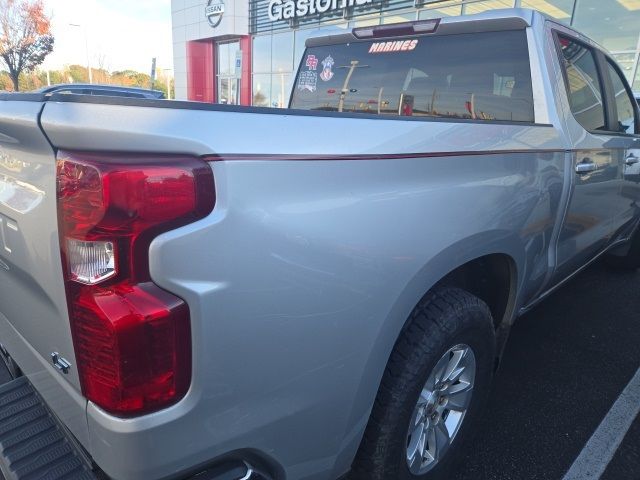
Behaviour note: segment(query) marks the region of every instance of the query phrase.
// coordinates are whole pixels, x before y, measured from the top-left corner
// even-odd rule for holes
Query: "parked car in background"
[[[55,93],[64,93],[88,95],[103,96],[114,96],[130,98],[164,99],[165,95],[163,91],[133,87],[111,85],[89,84],[73,83],[75,84],[60,84],[49,86],[36,90],[36,93],[51,95]]]
[[[601,256],[619,268],[640,268],[640,187],[627,174],[640,158],[639,110],[626,79],[611,55],[579,32],[530,10],[509,9],[467,16],[359,28],[341,35],[309,40],[294,82],[288,110],[43,92],[0,96],[0,338],[3,356],[18,379],[0,387],[0,418],[11,418],[10,431],[0,423],[0,466],[8,478],[34,478],[45,470],[58,479],[71,472],[88,479],[98,474],[121,480],[201,478],[214,479],[334,480],[345,475],[364,480],[446,479],[481,413],[512,322]]]

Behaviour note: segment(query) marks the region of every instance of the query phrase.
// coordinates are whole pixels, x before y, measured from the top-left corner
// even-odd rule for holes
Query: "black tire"
[[[622,271],[634,271],[640,269],[640,231],[637,230],[630,241],[629,250],[625,255],[621,256],[609,254],[604,257],[605,259],[606,265],[615,270]]]
[[[407,326],[395,345],[381,383],[364,436],[352,468],[351,478],[359,480],[427,480],[447,478],[453,460],[458,456],[465,441],[471,437],[475,422],[488,394],[493,373],[495,353],[495,336],[491,314],[486,304],[466,291],[456,288],[443,288],[427,294],[413,311]],[[418,476],[410,472],[406,461],[407,435],[411,416],[425,382],[438,360],[452,347],[459,344],[465,344],[471,347],[476,357],[476,376],[471,403],[460,428],[444,457],[426,474]]]

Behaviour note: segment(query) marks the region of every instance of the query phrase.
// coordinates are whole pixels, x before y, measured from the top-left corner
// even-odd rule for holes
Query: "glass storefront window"
[[[291,31],[289,32],[274,34],[272,38],[272,62],[270,71],[289,71],[293,70],[294,44],[294,33]]]
[[[294,62],[294,67],[297,68],[300,62],[305,49],[305,41],[309,38],[318,34],[318,31],[315,29],[302,29],[295,32]]]
[[[457,16],[461,14],[462,5],[458,5],[454,6],[444,7],[418,11],[418,19],[423,20],[435,18],[439,18],[451,16]]]
[[[565,24],[570,24],[574,4],[574,0],[521,0],[521,7],[535,9]]]
[[[252,106],[258,106],[267,107],[284,108],[288,106],[290,90],[290,83],[292,79],[292,75],[289,71],[271,74],[253,74],[253,93]]]
[[[252,55],[253,67],[252,71],[256,73],[271,72],[271,40],[272,36],[267,34],[268,35],[261,35],[253,37],[253,46]]]
[[[218,44],[218,74],[229,74],[231,66],[228,44]]]
[[[278,108],[284,108],[288,106],[290,87],[291,73],[287,72],[280,72],[272,75],[271,106]]]
[[[515,0],[488,0],[480,2],[466,4],[464,5],[463,14],[472,14],[481,13],[490,10],[505,8],[510,8],[514,7]]]
[[[228,76],[223,78],[222,76],[218,78],[218,103],[232,105],[239,104],[238,93],[238,82],[236,78]]]
[[[614,1],[592,0],[577,0],[574,19],[572,26],[602,45],[611,51],[635,51],[638,46],[638,38],[640,31],[640,5],[636,2],[618,0]]]
[[[239,42],[235,42],[221,43],[217,44],[217,102],[225,104],[239,104],[238,87],[239,77],[236,76],[235,65],[236,56],[240,49]]]
[[[271,106],[271,74],[253,74],[253,94],[252,105],[257,106],[267,107]]]
[[[632,87],[635,93],[637,98],[640,96],[640,66],[636,66],[636,71],[635,78],[633,82]]]
[[[349,22],[349,27],[352,28],[371,26],[375,26],[380,24],[380,14],[378,13],[371,16],[359,17],[354,19]]]
[[[222,43],[218,44],[217,49],[218,70],[218,74],[225,75],[235,75],[235,64],[236,52],[239,51],[239,42],[229,42],[227,43]]]
[[[382,24],[387,24],[405,22],[412,21],[416,20],[416,11],[406,13],[389,15],[382,18]]]

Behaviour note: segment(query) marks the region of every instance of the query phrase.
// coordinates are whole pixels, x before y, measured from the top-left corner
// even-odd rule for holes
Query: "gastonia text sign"
[[[286,20],[319,14],[351,7],[372,4],[375,0],[270,0],[268,10],[268,14],[271,21],[275,21]]]

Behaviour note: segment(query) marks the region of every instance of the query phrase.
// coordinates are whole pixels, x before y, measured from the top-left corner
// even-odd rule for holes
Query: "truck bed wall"
[[[91,454],[110,475],[119,478],[159,477],[237,449],[251,449],[273,459],[289,478],[322,479],[345,472],[359,443],[388,355],[411,309],[432,285],[459,265],[485,254],[506,253],[516,266],[518,285],[529,285],[517,293],[520,306],[543,287],[548,267],[548,247],[560,219],[561,199],[567,187],[565,145],[553,126],[471,122],[418,121],[287,114],[283,112],[243,113],[218,109],[189,109],[185,103],[169,108],[51,101],[44,110],[41,123],[54,146],[68,150],[131,151],[192,154],[211,158],[216,183],[217,205],[209,218],[158,237],[151,246],[151,272],[155,283],[187,300],[192,314],[194,368],[192,386],[185,399],[167,410],[134,420],[115,419],[90,404],[87,409]]]

